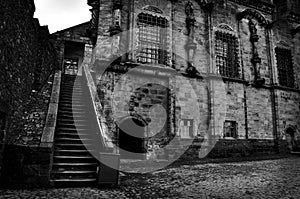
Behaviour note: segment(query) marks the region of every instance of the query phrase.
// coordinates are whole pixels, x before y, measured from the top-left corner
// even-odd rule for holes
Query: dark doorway
[[[80,67],[82,64],[84,56],[85,44],[83,43],[67,41],[65,42],[64,57],[64,74],[75,75],[77,75],[80,69]]]
[[[291,127],[290,127],[286,129],[286,139],[288,143],[288,146],[291,151],[294,149],[295,145],[295,130]]]
[[[145,136],[146,123],[141,119],[134,117],[130,117],[125,119],[120,123],[118,130],[119,134],[119,143],[120,155],[122,159],[145,159],[146,155]]]

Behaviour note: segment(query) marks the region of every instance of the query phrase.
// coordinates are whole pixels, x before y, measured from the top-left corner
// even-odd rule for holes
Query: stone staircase
[[[99,150],[99,146],[94,146],[93,142],[96,138],[95,132],[93,129],[93,125],[89,115],[92,114],[89,103],[86,99],[88,87],[83,82],[83,77],[78,77],[70,75],[64,75],[62,78],[56,128],[54,138],[54,150],[53,163],[51,175],[51,180],[50,184],[53,186],[92,186],[96,185],[99,166],[98,161],[91,155],[94,151],[96,155]],[[89,150],[86,149],[87,145]]]

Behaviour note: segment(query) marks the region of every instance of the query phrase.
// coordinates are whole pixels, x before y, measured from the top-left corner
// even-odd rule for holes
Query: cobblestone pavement
[[[232,163],[203,164],[191,165],[184,165],[173,167],[147,174],[128,174],[122,177],[122,181],[120,187],[116,189],[78,188],[50,189],[16,190],[0,190],[0,198],[45,198],[57,198],[70,199],[81,198],[79,199],[92,198],[281,198],[300,198],[300,157],[291,157],[283,159]]]

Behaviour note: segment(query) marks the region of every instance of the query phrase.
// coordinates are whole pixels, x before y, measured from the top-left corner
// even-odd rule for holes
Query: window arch
[[[159,16],[155,16],[151,14],[147,13],[139,13],[137,22],[138,32],[138,36],[137,34],[138,44],[137,61],[141,63],[145,63],[160,64],[167,65],[167,45],[168,47],[167,34],[168,21],[166,18]]]

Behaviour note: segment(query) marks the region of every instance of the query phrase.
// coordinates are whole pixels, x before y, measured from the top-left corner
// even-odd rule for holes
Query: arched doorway
[[[285,132],[286,134],[286,139],[288,143],[288,148],[292,151],[294,149],[295,145],[295,131],[292,127],[288,127]]]
[[[121,121],[119,126],[118,127],[118,132],[119,134],[118,141],[121,159],[145,159],[146,157],[146,151],[147,151],[145,142],[146,132],[146,126],[147,126],[146,122],[139,118],[135,117],[127,117]]]

